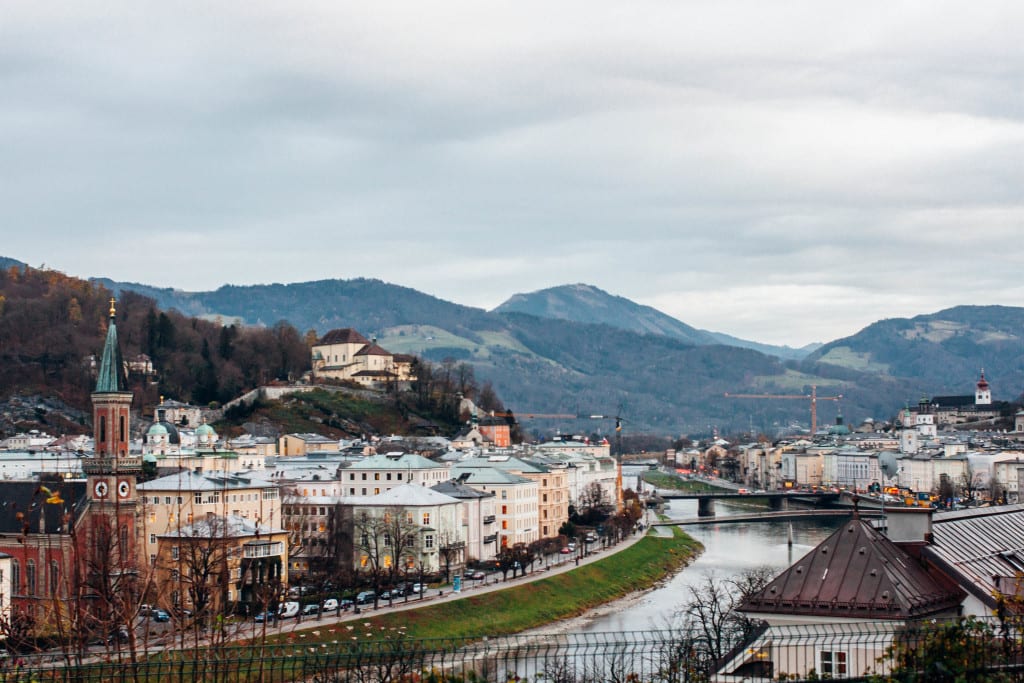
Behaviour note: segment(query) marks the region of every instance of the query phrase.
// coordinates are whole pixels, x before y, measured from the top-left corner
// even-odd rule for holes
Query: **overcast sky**
[[[695,326],[765,342],[798,345],[846,336],[879,319],[928,313],[956,304],[1024,304],[1024,2],[603,2],[217,2],[77,2],[7,4],[0,11],[0,254],[81,277],[100,276],[196,291],[237,284],[375,277],[473,307],[492,308],[513,294],[581,281],[661,310]]]

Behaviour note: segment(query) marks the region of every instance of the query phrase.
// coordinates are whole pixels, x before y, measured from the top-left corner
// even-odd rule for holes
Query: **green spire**
[[[114,304],[115,300],[111,297],[110,304],[110,318],[104,348],[102,353],[101,362],[95,393],[115,393],[125,391],[124,368],[117,340],[117,334],[115,320],[116,313]]]

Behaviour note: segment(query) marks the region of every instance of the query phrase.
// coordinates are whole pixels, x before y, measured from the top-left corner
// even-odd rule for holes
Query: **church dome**
[[[168,431],[165,426],[159,423],[155,423],[148,429],[147,436],[151,437],[164,436],[168,436]]]
[[[196,429],[196,436],[212,436],[216,434],[213,428],[208,424],[204,423]]]

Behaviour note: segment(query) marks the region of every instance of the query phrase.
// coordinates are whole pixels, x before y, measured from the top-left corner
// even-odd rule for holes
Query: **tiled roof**
[[[903,619],[921,617],[955,609],[966,596],[941,575],[932,576],[915,560],[863,520],[854,517],[810,552],[774,579],[762,590],[744,601],[740,609],[749,613],[766,613],[860,619]]]
[[[343,344],[369,344],[368,340],[355,330],[350,328],[337,329],[332,330],[325,334],[318,343],[318,345]]]
[[[468,499],[494,497],[496,495],[494,491],[486,492],[477,490],[453,480],[449,480],[430,487],[434,490],[457,499]]]

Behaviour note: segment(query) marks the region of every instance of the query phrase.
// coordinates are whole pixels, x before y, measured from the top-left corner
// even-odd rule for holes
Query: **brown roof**
[[[355,330],[350,328],[337,329],[332,330],[325,334],[317,344],[320,345],[355,343],[362,344],[369,344],[368,340]]]
[[[356,356],[366,356],[371,355],[386,356],[390,356],[391,354],[375,343],[369,343],[354,354]]]
[[[902,619],[925,616],[955,609],[966,595],[941,574],[931,575],[915,560],[863,520],[854,517],[805,556],[769,583],[763,590],[744,601],[740,609],[745,612],[824,616],[842,618]]]

